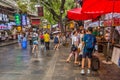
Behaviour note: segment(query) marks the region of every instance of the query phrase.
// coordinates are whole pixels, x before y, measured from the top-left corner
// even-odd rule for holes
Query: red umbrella
[[[81,13],[82,8],[74,8],[76,9],[72,9],[68,11],[67,10],[67,15],[69,19],[76,20],[85,20],[97,18],[97,17],[101,15],[96,14],[98,15],[91,15],[93,14],[88,15],[88,14]]]
[[[85,0],[83,4],[82,11],[84,13],[90,13],[90,14],[94,13],[95,15],[95,13],[104,14],[112,12],[115,12],[120,13],[120,0]]]

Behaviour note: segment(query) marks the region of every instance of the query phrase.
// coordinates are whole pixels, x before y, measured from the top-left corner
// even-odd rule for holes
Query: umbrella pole
[[[103,63],[109,64],[113,64],[112,63],[110,60],[111,57],[107,54],[111,54],[109,53],[110,51],[110,40],[108,40],[107,46],[107,50],[106,61],[103,61]],[[114,12],[115,0],[113,0],[113,6],[112,19],[111,27],[113,27],[113,16]],[[113,33],[114,35],[114,30],[115,29],[111,28],[111,40],[113,43],[114,36]]]

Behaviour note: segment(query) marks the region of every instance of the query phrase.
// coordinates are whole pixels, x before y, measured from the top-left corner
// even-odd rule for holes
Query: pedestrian
[[[54,38],[54,42],[55,46],[54,45],[54,50],[58,50],[60,41],[59,34],[56,34]]]
[[[91,65],[92,52],[93,52],[96,42],[96,38],[92,33],[92,27],[90,27],[87,29],[87,33],[84,35],[83,40],[84,47],[82,59],[82,69],[80,73],[83,74],[85,74],[85,60],[87,56],[88,66],[87,73],[89,74],[90,73]]]
[[[74,63],[77,64],[78,63],[77,58],[78,58],[78,54],[77,50],[78,48],[78,44],[77,31],[74,31],[73,34],[72,39],[72,43],[71,52],[68,57],[66,61],[66,62],[70,62],[71,57],[74,55],[75,55],[75,59]]]
[[[21,46],[22,44],[22,49],[26,49],[27,47],[27,37],[25,33],[23,35]]]
[[[85,34],[85,30],[84,29],[80,31],[79,37],[79,41],[78,52],[79,56],[78,57],[79,65],[81,66],[82,57],[83,53],[83,47],[84,49],[83,42],[83,38]]]
[[[47,50],[51,49],[49,48],[50,40],[50,36],[48,32],[45,32],[44,37],[45,46],[46,50]]]
[[[32,52],[35,56],[35,51],[38,51],[38,35],[35,31],[32,36],[32,40],[33,44]],[[38,53],[36,53],[36,57],[38,57]]]
[[[30,51],[31,53],[32,49],[32,44],[33,46],[32,37],[32,32],[29,32],[28,39],[29,39]]]
[[[42,32],[40,35],[40,39],[41,45],[44,45],[44,36]]]
[[[23,36],[21,32],[20,33],[19,31],[17,36],[19,48],[21,48],[21,44]]]

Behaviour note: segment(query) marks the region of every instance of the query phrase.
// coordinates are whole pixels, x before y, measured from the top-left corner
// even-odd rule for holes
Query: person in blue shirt
[[[92,33],[92,27],[89,27],[86,34],[84,35],[83,40],[84,50],[83,48],[82,62],[82,69],[80,73],[83,74],[85,74],[84,68],[85,64],[85,60],[87,56],[88,60],[87,58],[88,62],[88,68],[87,73],[89,74],[90,73],[91,63],[92,54],[96,43],[96,38]]]

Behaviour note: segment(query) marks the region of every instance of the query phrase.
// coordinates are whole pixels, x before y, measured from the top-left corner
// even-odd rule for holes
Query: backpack
[[[95,71],[99,70],[100,68],[100,61],[98,57],[94,56],[92,56],[91,67],[92,70]]]
[[[58,37],[55,37],[54,39],[54,43],[58,43],[59,41],[58,42]]]
[[[93,49],[94,48],[96,43],[96,39],[94,35],[86,34],[84,38],[85,38],[85,47],[88,49]]]

